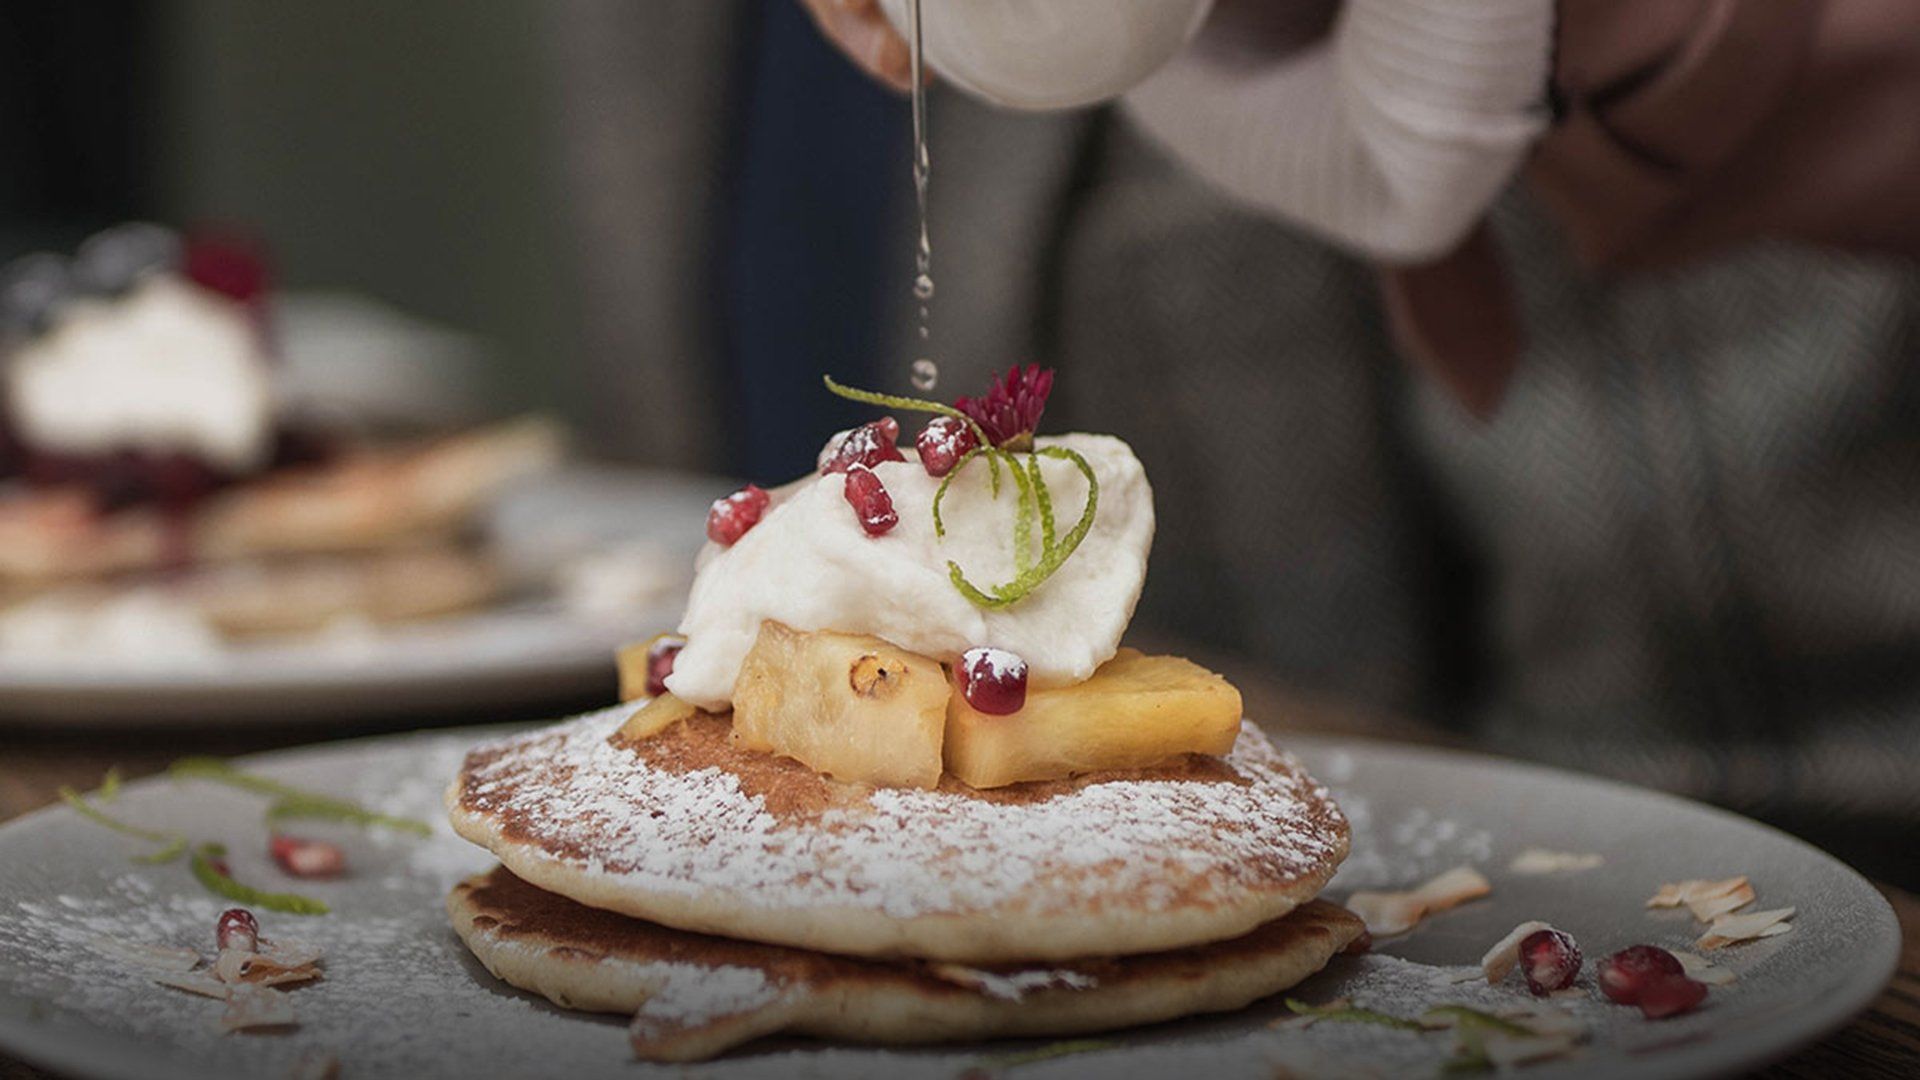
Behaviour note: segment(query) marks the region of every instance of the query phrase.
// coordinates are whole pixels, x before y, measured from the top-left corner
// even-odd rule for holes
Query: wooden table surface
[[[71,736],[9,734],[0,729],[0,822],[56,800],[57,788],[66,783],[82,789],[93,787],[109,766],[118,765],[129,779],[157,772],[173,759],[189,754],[237,754],[301,744],[323,736],[314,728],[248,732],[220,731]],[[1772,1080],[1840,1077],[1920,1077],[1920,897],[1889,886],[1881,886],[1898,915],[1904,939],[1899,972],[1871,1009],[1835,1035],[1756,1075]],[[1247,693],[1250,715],[1315,716],[1301,727],[1437,741],[1431,734],[1376,715],[1357,713],[1324,703],[1303,701],[1235,674],[1235,680]],[[0,1053],[0,1080],[42,1080],[50,1075]],[[1255,710],[1255,701],[1287,699],[1284,712],[1277,705]],[[326,737],[367,733],[368,729],[344,732],[324,731]]]

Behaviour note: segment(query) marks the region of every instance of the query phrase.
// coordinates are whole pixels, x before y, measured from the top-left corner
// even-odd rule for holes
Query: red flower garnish
[[[1031,364],[1024,369],[1015,366],[990,386],[986,394],[978,398],[961,397],[954,406],[979,425],[994,446],[1011,449],[1026,449],[1031,443],[1053,386],[1054,371]]]

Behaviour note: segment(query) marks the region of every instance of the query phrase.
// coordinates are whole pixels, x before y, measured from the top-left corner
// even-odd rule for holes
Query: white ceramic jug
[[[925,62],[942,79],[990,102],[1013,108],[1040,110],[1082,106],[1115,97],[1147,78],[1180,50],[1204,19],[1214,0],[921,0],[921,28]],[[903,36],[908,36],[908,0],[880,0],[887,15]]]

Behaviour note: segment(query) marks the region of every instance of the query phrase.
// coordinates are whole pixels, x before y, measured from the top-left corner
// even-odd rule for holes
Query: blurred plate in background
[[[579,701],[614,689],[613,648],[676,625],[712,498],[732,488],[724,479],[601,468],[574,468],[518,486],[492,510],[488,524],[501,562],[523,580],[550,580],[557,571],[607,552],[648,563],[657,575],[629,600],[608,594],[597,604],[565,601],[549,589],[488,610],[415,624],[231,648],[218,656],[177,664],[0,658],[0,724],[169,725],[335,721],[343,724],[461,712],[483,718],[547,703]]]

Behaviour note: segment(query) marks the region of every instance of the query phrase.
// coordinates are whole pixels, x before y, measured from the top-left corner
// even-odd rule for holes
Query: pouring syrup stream
[[[907,0],[910,65],[913,154],[912,172],[918,212],[918,230],[913,288],[918,314],[917,336],[921,344],[929,340],[929,305],[934,293],[934,284],[931,275],[931,252],[927,224],[927,196],[930,174],[930,164],[926,136],[926,86],[923,70],[921,0]],[[939,368],[931,358],[923,356],[911,362],[910,376],[913,387],[923,393],[932,391],[937,385]]]

